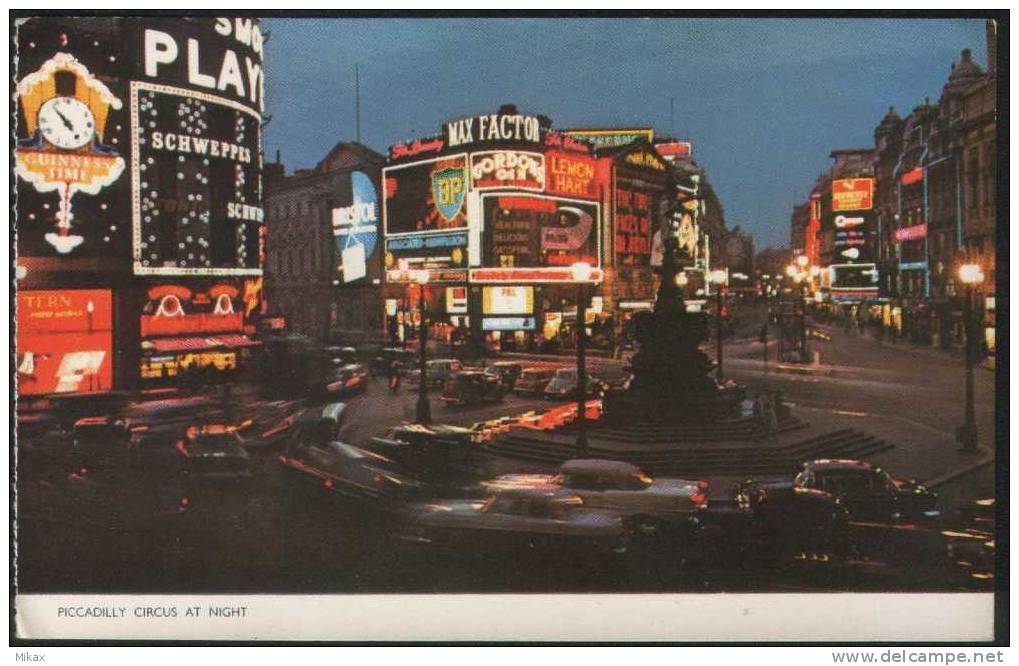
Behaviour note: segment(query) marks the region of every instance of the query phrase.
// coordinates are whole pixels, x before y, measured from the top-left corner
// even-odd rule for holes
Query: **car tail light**
[[[85,476],[88,472],[88,468],[86,467],[81,467],[78,472],[79,477],[80,476]]]
[[[375,473],[372,477],[372,482],[377,485],[383,484],[382,483],[384,479],[382,475],[377,473]]]
[[[707,499],[706,495],[699,491],[690,496],[691,501],[698,507],[704,507],[707,503]]]
[[[181,509],[187,509],[191,504],[189,497],[183,495],[180,499],[179,504]]]
[[[332,488],[333,486],[333,481],[330,479],[325,479],[323,483],[323,486],[328,489]]]
[[[700,491],[706,491],[709,487],[709,483],[705,480],[700,480],[697,482],[697,486]]]

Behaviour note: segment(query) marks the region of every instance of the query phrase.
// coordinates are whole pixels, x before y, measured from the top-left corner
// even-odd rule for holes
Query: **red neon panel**
[[[112,296],[110,290],[48,290],[44,291],[23,291],[18,294],[18,327],[17,338],[18,390],[21,395],[105,391],[113,388],[112,367]]]

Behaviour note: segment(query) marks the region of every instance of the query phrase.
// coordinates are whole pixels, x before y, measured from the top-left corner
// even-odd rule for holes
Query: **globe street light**
[[[571,278],[577,285],[577,395],[577,447],[579,455],[585,455],[587,447],[586,420],[586,400],[587,386],[586,363],[586,318],[588,282],[592,279],[593,267],[588,262],[576,262],[571,267]]]
[[[724,375],[723,370],[723,346],[722,323],[725,306],[725,291],[724,286],[727,281],[728,273],[724,270],[717,270],[709,272],[709,281],[719,286],[716,290],[716,322],[717,366],[717,382],[722,383]]]
[[[966,287],[964,307],[965,353],[965,422],[957,431],[957,440],[962,446],[962,450],[968,452],[975,452],[977,448],[977,431],[974,410],[974,398],[973,369],[975,364],[974,325],[973,299],[976,286],[984,281],[984,275],[980,266],[975,264],[965,264],[960,267],[958,272],[960,280]]]
[[[420,376],[419,393],[416,412],[417,423],[426,424],[431,421],[430,406],[428,395],[428,387],[426,361],[426,337],[427,333],[425,311],[426,302],[425,295],[425,287],[429,280],[429,274],[427,270],[419,270],[412,273],[412,278],[418,286],[419,292],[419,314],[420,318],[419,337],[420,348],[419,353],[419,364]]]

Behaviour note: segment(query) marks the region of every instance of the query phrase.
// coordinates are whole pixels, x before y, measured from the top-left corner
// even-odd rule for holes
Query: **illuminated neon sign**
[[[112,295],[110,290],[27,290],[18,292],[17,363],[18,393],[22,395],[98,391],[112,389]]]
[[[85,238],[74,232],[75,215],[72,211],[72,200],[77,192],[94,195],[118,179],[125,167],[125,161],[114,148],[102,143],[110,110],[121,109],[122,102],[69,53],[58,53],[38,70],[22,79],[16,89],[19,104],[23,110],[28,138],[18,142],[14,152],[16,175],[41,193],[56,192],[60,198],[55,217],[56,231],[44,234],[45,239],[59,254],[68,254],[84,242]]]
[[[479,190],[501,188],[510,188],[540,191],[544,189],[545,181],[545,155],[538,153],[505,150],[481,152],[471,154],[471,177],[473,189]]]
[[[451,121],[445,124],[445,140],[449,149],[478,143],[493,142],[518,142],[541,143],[541,123],[537,116],[528,116],[520,114],[486,114],[478,116]]]

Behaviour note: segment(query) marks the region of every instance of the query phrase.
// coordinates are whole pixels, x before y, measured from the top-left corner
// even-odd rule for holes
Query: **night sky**
[[[757,248],[787,245],[791,206],[805,199],[817,174],[827,169],[831,149],[873,146],[873,129],[891,105],[903,116],[928,96],[935,102],[962,48],[972,48],[976,61],[986,68],[984,20],[765,19],[266,19],[263,26],[272,33],[265,52],[267,113],[273,115],[264,135],[268,160],[280,149],[288,170],[314,166],[336,142],[355,139],[354,64],[361,66],[361,142],[383,153],[396,141],[437,133],[443,120],[496,110],[503,103],[515,103],[522,112],[547,114],[556,128],[592,126],[654,126],[656,134],[694,141],[694,158],[705,168],[723,203],[729,228],[739,225],[753,234]],[[670,122],[670,97],[675,99],[674,122]]]

